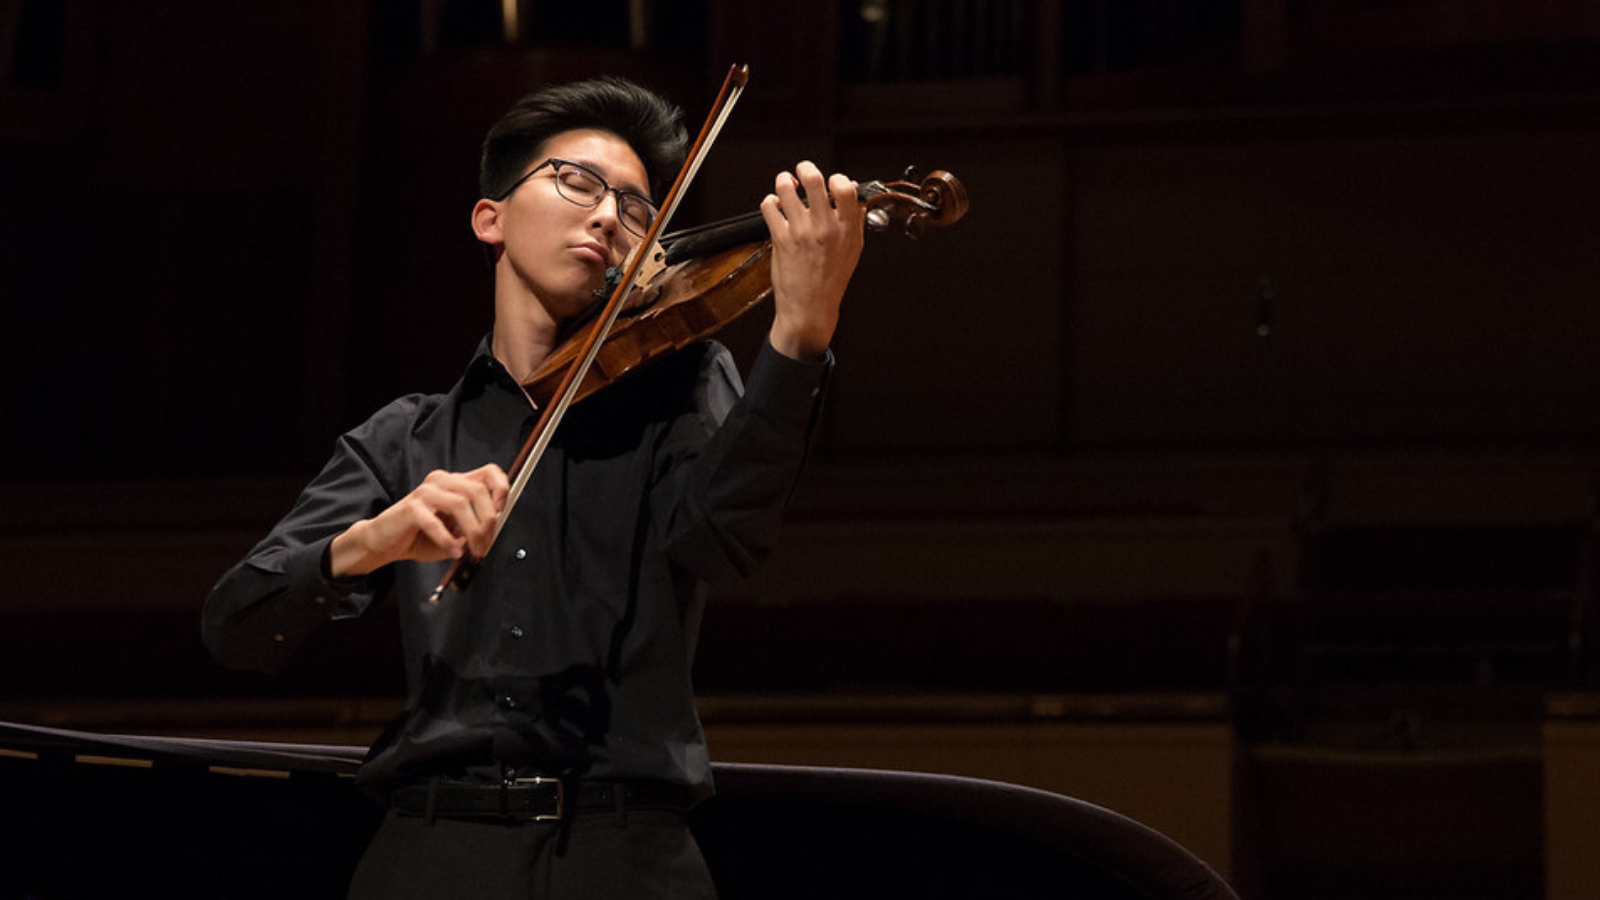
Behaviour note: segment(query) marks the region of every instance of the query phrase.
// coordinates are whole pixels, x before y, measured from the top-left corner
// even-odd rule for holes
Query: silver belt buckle
[[[554,784],[556,791],[556,807],[554,815],[544,814],[534,816],[532,821],[541,822],[561,822],[564,818],[564,806],[565,794],[564,783],[560,778],[538,777],[518,777],[511,779],[511,784],[529,784],[533,785]]]

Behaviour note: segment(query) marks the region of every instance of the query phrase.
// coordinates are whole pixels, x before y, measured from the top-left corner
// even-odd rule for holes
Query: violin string
[[[747,223],[763,217],[758,209],[723,219],[686,227],[664,235],[658,240],[662,247],[670,248],[675,242],[711,231]],[[878,181],[860,183],[857,190],[858,199],[865,200],[887,192],[888,188]]]
[[[662,237],[659,241],[663,247],[669,247],[678,240],[690,237],[727,226],[741,224],[752,221],[761,217],[760,211],[756,210],[720,220],[687,227],[673,232]]]
[[[762,213],[758,209],[722,219],[690,226],[677,230],[662,236],[658,241],[664,246],[669,246],[675,241],[711,230],[752,221],[761,217]],[[858,200],[864,201],[888,192],[889,188],[880,181],[861,182],[856,191]]]

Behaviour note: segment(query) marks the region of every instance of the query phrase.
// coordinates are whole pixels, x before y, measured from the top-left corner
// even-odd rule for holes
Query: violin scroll
[[[868,208],[866,225],[870,230],[882,232],[897,224],[906,235],[914,239],[920,236],[927,225],[942,227],[950,225],[964,216],[969,207],[966,189],[955,176],[945,170],[936,170],[918,181],[914,168],[908,168],[901,180],[888,182],[873,181],[861,184],[858,192]]]

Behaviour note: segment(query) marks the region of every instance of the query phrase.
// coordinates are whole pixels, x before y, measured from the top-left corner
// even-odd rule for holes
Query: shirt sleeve
[[[674,562],[709,582],[752,575],[776,543],[784,511],[804,464],[833,364],[831,350],[819,363],[795,361],[766,344],[760,350],[741,394],[738,374],[727,351],[719,347],[702,361],[695,422],[680,422],[669,436],[664,457],[667,470],[653,489],[652,504],[657,525]]]
[[[329,542],[357,520],[374,516],[393,502],[393,494],[381,474],[382,444],[373,440],[385,420],[398,417],[393,407],[339,440],[334,454],[319,475],[303,490],[290,512],[241,561],[221,577],[206,600],[202,617],[202,637],[211,654],[226,667],[274,672],[283,669],[313,630],[328,621],[360,615],[387,584],[388,569],[361,578],[335,579],[329,576],[324,563]]]

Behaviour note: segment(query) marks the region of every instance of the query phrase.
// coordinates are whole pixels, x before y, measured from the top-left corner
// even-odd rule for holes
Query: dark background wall
[[[874,453],[1025,452],[1057,456],[1109,449],[1594,438],[1597,377],[1586,363],[1593,316],[1596,122],[1583,55],[1592,49],[1592,14],[1575,2],[1536,15],[1505,4],[1238,3],[900,5],[877,32],[862,21],[859,4],[792,4],[759,14],[738,4],[652,5],[641,50],[630,49],[626,5],[600,5],[580,18],[525,2],[520,44],[504,46],[497,4],[108,4],[40,0],[9,5],[4,143],[5,477],[8,483],[301,476],[321,460],[327,437],[396,393],[447,383],[488,321],[485,272],[466,227],[477,142],[486,123],[529,86],[605,69],[657,82],[698,119],[728,59],[753,63],[754,83],[687,214],[711,217],[749,207],[767,188],[771,172],[805,154],[866,177],[888,177],[907,164],[955,170],[975,198],[969,221],[920,245],[874,242],[840,342],[855,357],[843,373],[825,452],[838,460]]]
[[[756,696],[1097,696],[1148,711],[1148,697],[1214,697],[1197,708],[1253,743],[1415,745],[1421,715],[1425,747],[1534,745],[1549,697],[1593,686],[1593,533],[1600,463],[1600,252],[1600,14],[1582,0],[1246,0],[558,4],[521,0],[515,36],[499,3],[447,0],[213,4],[194,0],[20,0],[0,6],[0,376],[0,712],[85,725],[361,736],[383,717],[396,685],[385,623],[334,641],[299,672],[272,682],[216,672],[197,647],[195,614],[211,581],[265,531],[321,462],[333,437],[397,394],[447,388],[490,321],[489,279],[467,226],[481,132],[519,95],[541,84],[612,71],[653,84],[699,121],[727,64],[749,62],[753,82],[680,214],[682,224],[744,212],[800,157],[868,179],[942,167],[962,178],[973,200],[967,220],[917,241],[875,235],[848,297],[835,386],[784,548],[758,580],[719,591],[699,665],[710,720],[774,716]],[[760,311],[725,336],[745,356],[764,327]],[[1093,717],[1112,707],[1066,702],[1025,713]],[[800,721],[841,714],[801,703]]]

